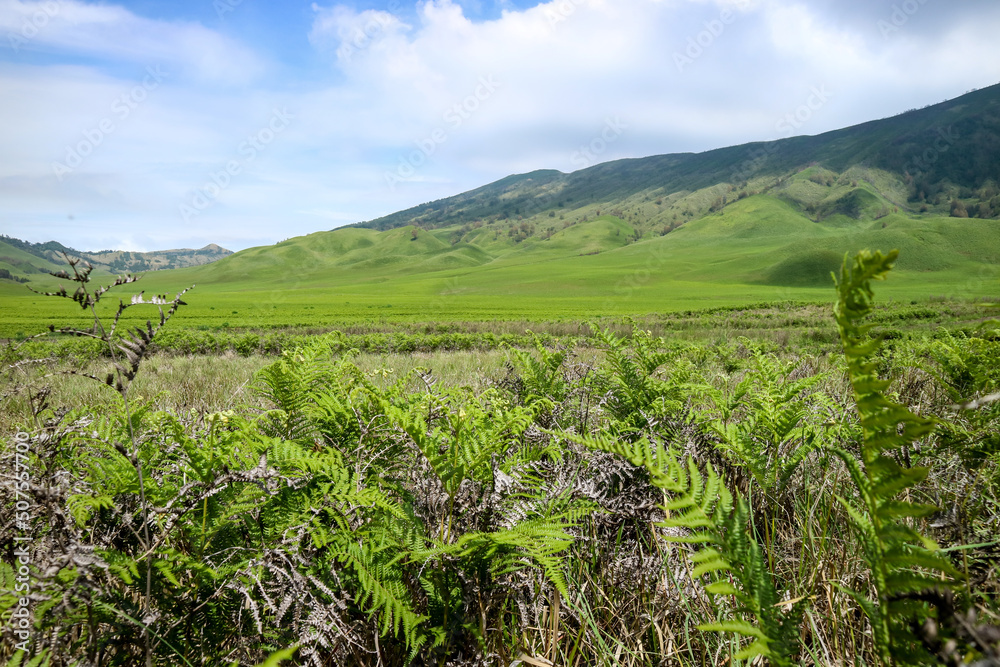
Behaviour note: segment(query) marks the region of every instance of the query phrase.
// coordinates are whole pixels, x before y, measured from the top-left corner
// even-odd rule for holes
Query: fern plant
[[[651,333],[640,329],[634,323],[631,341],[617,336],[609,330],[594,329],[594,336],[606,355],[606,360],[592,381],[597,391],[604,395],[601,402],[612,419],[609,427],[626,437],[637,437],[642,430],[654,426],[681,411],[685,403],[690,369],[682,363],[675,363],[666,377],[661,368],[678,357],[677,350],[666,349],[663,339],[654,339]]]
[[[534,335],[533,342],[537,354],[537,358],[528,351],[513,347],[508,348],[522,379],[524,392],[524,402],[529,404],[541,400],[548,400],[558,403],[567,397],[569,390],[569,384],[563,374],[562,366],[566,361],[568,353],[565,349],[548,350],[539,337]]]
[[[302,467],[312,480],[297,490],[282,490],[270,505],[284,526],[303,521],[312,544],[297,547],[303,557],[336,573],[336,580],[315,571],[332,591],[345,593],[381,636],[379,652],[396,661],[450,654],[459,646],[480,646],[487,640],[492,614],[505,607],[515,590],[504,586],[526,568],[539,569],[548,585],[565,592],[561,556],[572,540],[567,530],[586,512],[569,497],[549,498],[538,479],[525,472],[532,462],[553,454],[524,438],[539,411],[552,403],[547,399],[516,407],[496,388],[477,394],[466,388],[439,390],[419,370],[388,386],[377,386],[346,357],[332,360],[330,340],[320,339],[287,354],[258,374],[258,387],[275,405],[257,419],[262,429],[278,442],[268,461]],[[428,391],[415,393],[409,387],[420,376]]]
[[[120,300],[116,311],[108,327],[97,312],[97,305],[111,289],[139,281],[139,276],[127,275],[119,276],[110,284],[97,287],[90,287],[92,266],[85,265],[63,253],[72,273],[65,270],[51,273],[55,277],[71,281],[78,286],[71,294],[64,286],[53,292],[36,292],[42,295],[70,299],[92,315],[92,327],[88,330],[72,327],[58,329],[50,325],[49,332],[89,338],[99,341],[105,346],[111,359],[111,368],[101,376],[72,369],[64,373],[85,377],[111,388],[121,397],[128,437],[118,441],[118,450],[135,468],[142,519],[141,527],[144,550],[148,551],[152,544],[150,533],[145,483],[146,475],[143,470],[129,397],[129,391],[157,333],[185,302],[181,299],[187,290],[180,291],[171,301],[161,294],[147,300],[142,292],[131,297],[128,303]],[[145,327],[138,327],[122,335],[118,330],[123,316],[130,307],[154,304],[159,312],[159,322],[154,326],[151,320],[147,320]],[[147,557],[145,567],[144,616],[149,616],[151,606],[153,561]],[[148,666],[152,664],[152,645],[148,625],[141,623],[144,642],[145,661]],[[121,442],[130,444],[127,449]]]
[[[427,596],[428,609],[446,644],[452,643],[459,633],[470,633],[484,640],[485,620],[480,612],[480,622],[467,606],[471,586],[484,606],[492,605],[499,582],[527,566],[538,565],[549,583],[565,595],[560,555],[573,541],[566,531],[582,514],[572,502],[555,502],[521,513],[508,527],[497,526],[496,507],[499,477],[512,482],[513,462],[532,458],[518,441],[535,418],[533,410],[508,405],[498,391],[491,389],[476,397],[464,391],[450,391],[404,408],[385,405],[386,415],[406,433],[420,455],[420,464],[426,467],[443,497],[434,523],[425,520],[421,532],[427,547],[410,552],[408,566],[425,571],[421,584]],[[441,415],[433,426],[425,420],[428,413]],[[531,483],[527,476],[520,476],[521,481]]]
[[[768,659],[773,665],[791,665],[800,651],[799,634],[807,596],[788,601],[783,600],[761,546],[754,537],[747,504],[742,498],[735,497],[708,462],[704,474],[690,457],[682,460],[659,444],[652,444],[646,438],[631,444],[605,437],[575,438],[592,449],[616,454],[645,469],[652,484],[671,495],[662,506],[668,517],[659,524],[664,527],[682,530],[683,534],[666,536],[667,541],[697,545],[690,558],[694,566],[690,575],[695,579],[708,577],[703,589],[714,598],[720,617],[697,627],[702,631],[734,634],[750,641],[731,656],[733,660]]]
[[[960,419],[949,420],[941,425],[941,443],[956,452],[969,468],[982,468],[987,460],[1000,454],[1000,353],[1000,340],[995,336],[970,336],[960,332],[940,331],[927,346],[926,353],[930,360],[925,366],[945,390],[948,401],[963,408]]]
[[[121,300],[112,318],[100,318],[97,307],[109,290],[138,280],[126,275],[103,287],[90,288],[90,269],[70,260],[71,271],[55,274],[78,284],[74,293],[62,288],[48,295],[71,299],[94,317],[91,329],[68,327],[52,331],[100,342],[111,360],[107,373],[65,371],[109,386],[121,399],[117,406],[97,412],[85,408],[47,420],[33,450],[39,478],[36,484],[40,531],[33,536],[40,551],[33,556],[40,566],[34,585],[42,600],[35,608],[37,630],[32,663],[132,665],[142,659],[148,664],[225,664],[238,656],[240,664],[254,664],[273,650],[301,638],[264,628],[258,596],[252,591],[253,571],[273,558],[273,550],[251,546],[278,542],[304,522],[301,513],[280,511],[289,498],[275,490],[285,483],[291,495],[306,495],[333,475],[346,492],[324,494],[325,510],[372,504],[372,493],[357,493],[349,475],[332,460],[281,459],[281,448],[260,434],[258,425],[227,411],[192,422],[152,410],[152,402],[132,399],[130,389],[160,330],[183,303],[183,291],[173,299],[135,295],[127,303]],[[123,333],[124,314],[129,308],[151,304],[159,310],[159,320]],[[300,596],[315,602],[314,587],[304,586],[305,577],[297,582]],[[254,628],[260,633],[252,645],[232,641]],[[278,465],[267,465],[270,455]],[[285,578],[300,576],[286,571]]]
[[[845,463],[856,490],[855,499],[840,498],[859,536],[870,573],[873,595],[854,589],[844,589],[857,603],[871,623],[877,658],[884,663],[913,661],[917,649],[907,622],[915,615],[910,594],[953,585],[949,578],[960,575],[949,561],[941,555],[935,543],[918,531],[912,522],[938,511],[936,506],[916,503],[900,497],[926,479],[929,469],[921,467],[904,467],[891,455],[931,434],[936,426],[933,420],[920,417],[885,396],[889,382],[877,377],[874,356],[881,346],[881,339],[870,335],[871,325],[862,322],[872,309],[872,281],[886,279],[898,254],[862,251],[851,260],[845,259],[837,284],[838,298],[834,311],[862,429],[860,457],[836,445],[827,448]]]
[[[828,398],[813,389],[827,378],[823,373],[796,379],[791,378],[799,363],[793,361],[783,362],[759,349],[745,338],[742,342],[751,350],[751,367],[739,382],[721,390],[708,386],[704,390],[714,404],[718,416],[708,421],[707,426],[720,437],[719,447],[733,466],[748,471],[758,487],[771,495],[785,486],[800,464],[825,441],[826,433],[824,427],[815,425],[811,416],[830,407]]]

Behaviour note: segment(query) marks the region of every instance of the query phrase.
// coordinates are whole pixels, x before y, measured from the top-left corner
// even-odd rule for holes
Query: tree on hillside
[[[965,206],[961,201],[957,199],[953,199],[951,203],[951,217],[964,218],[969,218],[968,212]]]

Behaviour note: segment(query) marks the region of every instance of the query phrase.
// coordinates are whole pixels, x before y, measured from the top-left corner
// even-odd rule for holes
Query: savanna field
[[[253,297],[233,308],[210,290],[161,290],[151,276],[98,293],[113,277],[81,282],[81,265],[60,280],[77,299],[18,295],[39,309],[5,325],[3,419],[6,463],[28,474],[4,476],[3,614],[14,614],[30,594],[30,664],[71,665],[725,665],[998,664],[1000,526],[1000,330],[985,300],[907,291],[894,283],[896,254],[863,253],[846,259],[836,285],[784,289],[789,300],[645,312],[621,293],[619,301],[638,314],[623,319],[594,298],[594,317],[585,320],[516,310],[490,320],[442,298],[433,321],[413,315],[345,317],[339,328],[297,303],[301,321],[252,322]],[[14,628],[4,626],[4,660],[29,665]],[[18,553],[30,563],[29,591],[19,590]],[[29,339],[49,323],[58,331]]]
[[[283,0],[0,0],[0,667],[1000,667],[1000,3],[995,0]]]
[[[537,170],[373,220],[232,253],[211,243],[200,250],[79,252],[62,245],[0,237],[0,575],[1,661],[13,666],[504,666],[943,665],[1000,666],[1000,163],[1000,85],[945,102],[843,130],[709,151],[610,161],[574,171]]]

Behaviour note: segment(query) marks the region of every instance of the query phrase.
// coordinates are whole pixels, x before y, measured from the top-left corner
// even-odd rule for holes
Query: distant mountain
[[[869,181],[892,205],[906,211],[950,213],[951,201],[959,199],[971,217],[994,218],[1000,216],[997,186],[1000,182],[1000,83],[936,105],[825,134],[754,143],[695,154],[673,154],[608,162],[568,174],[550,169],[512,176],[468,192],[422,205],[357,225],[382,230],[416,224],[427,229],[479,221],[530,220],[543,230],[547,228],[545,218],[596,207],[629,220],[646,231],[678,226],[744,196],[772,190],[803,169],[817,166],[832,173],[830,177]]]
[[[140,252],[109,250],[94,252],[79,251],[54,241],[43,243],[31,243],[0,234],[0,279],[14,280],[18,282],[25,282],[31,279],[32,274],[44,273],[65,268],[64,254],[90,264],[98,271],[116,274],[142,272],[199,266],[210,263],[234,253],[215,244],[211,244],[199,249],[178,249],[150,252]]]
[[[586,317],[777,300],[829,298],[832,274],[846,254],[863,248],[901,251],[887,293],[905,300],[996,297],[1000,264],[1000,84],[941,104],[826,134],[750,144],[695,154],[665,155],[609,162],[568,174],[549,169],[511,176],[474,190],[368,222],[244,250],[207,265],[156,273],[143,280],[145,290],[166,292],[196,283],[206,305],[190,307],[188,315],[208,321],[222,313],[311,327],[324,322],[390,317],[422,321],[441,319]],[[51,264],[54,254],[0,244],[0,269],[20,259]],[[13,295],[25,291],[7,283],[0,292]],[[214,312],[215,298],[233,306]]]

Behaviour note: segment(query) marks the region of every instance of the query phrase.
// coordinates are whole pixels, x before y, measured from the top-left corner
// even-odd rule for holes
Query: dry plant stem
[[[129,390],[151,339],[182,302],[180,298],[183,292],[178,294],[173,303],[169,314],[165,315],[160,307],[160,324],[155,331],[147,320],[147,332],[138,329],[134,342],[126,339],[121,350],[113,341],[122,313],[131,305],[149,303],[159,306],[166,303],[165,297],[157,297],[148,302],[144,301],[141,296],[133,298],[130,304],[120,301],[111,329],[107,330],[96,309],[96,304],[104,293],[113,287],[137,281],[139,277],[127,276],[118,278],[111,284],[91,292],[87,286],[92,267],[88,266],[82,273],[77,267],[79,262],[62,253],[73,271],[72,278],[64,270],[55,276],[74,280],[79,286],[71,297],[63,287],[58,292],[43,294],[49,296],[59,296],[71,299],[90,311],[93,321],[93,331],[83,331],[70,328],[59,331],[100,340],[106,344],[112,363],[113,371],[104,381],[91,374],[69,371],[112,387],[121,398],[127,425],[130,451],[126,452],[119,444],[114,445],[135,469],[138,480],[140,505],[143,528],[140,542],[146,562],[145,593],[142,603],[143,616],[140,621],[143,645],[145,667],[152,667],[153,662],[151,633],[148,626],[154,620],[151,614],[152,592],[152,552],[149,522],[149,510],[145,487],[145,474],[140,453],[140,447],[135,431],[129,395]],[[123,350],[126,354],[126,362],[132,369],[127,371],[119,352]]]
[[[121,382],[120,373],[117,369],[119,360],[116,348],[108,335],[100,318],[96,312],[94,301],[85,287],[86,283],[81,281],[81,287],[86,294],[95,324],[100,329],[100,338],[106,342],[119,378],[119,394],[121,395],[125,412],[132,451],[132,461],[136,468],[138,479],[143,522],[143,547],[148,551],[150,543],[147,502],[145,494],[143,470],[134,431],[128,394],[129,383]],[[144,617],[142,621],[142,629],[146,667],[152,667],[152,648],[149,630],[147,625],[149,621],[150,603],[152,595],[152,556],[146,555],[146,583],[145,598],[143,602]],[[122,311],[120,308],[115,319],[116,325]],[[74,273],[79,277],[75,264],[73,264]]]

